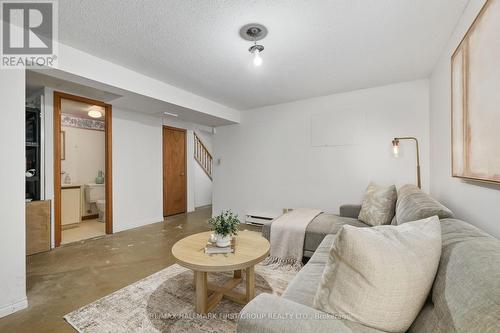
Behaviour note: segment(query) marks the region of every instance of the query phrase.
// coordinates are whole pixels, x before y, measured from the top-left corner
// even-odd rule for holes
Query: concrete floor
[[[205,207],[188,214],[182,214],[169,218],[165,221],[99,238],[68,244],[52,251],[27,257],[27,292],[29,308],[0,319],[0,332],[76,332],[73,328],[64,321],[63,316],[68,313],[164,268],[174,263],[171,253],[171,248],[176,241],[191,234],[208,230],[207,220],[211,213],[211,207]],[[257,229],[243,225],[242,229]]]

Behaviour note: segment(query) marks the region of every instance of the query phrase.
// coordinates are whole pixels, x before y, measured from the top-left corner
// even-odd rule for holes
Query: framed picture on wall
[[[65,144],[65,131],[61,131],[61,160],[65,160],[66,145]]]
[[[498,35],[500,28],[500,0],[487,0],[484,6],[454,53],[451,60],[452,110],[452,176],[480,181],[500,183],[500,41]]]

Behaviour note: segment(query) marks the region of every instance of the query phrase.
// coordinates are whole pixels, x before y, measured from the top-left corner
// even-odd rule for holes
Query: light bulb
[[[398,157],[399,155],[399,140],[395,139],[392,141],[393,149],[393,153],[394,157]]]
[[[260,55],[260,51],[257,49],[255,49],[253,53],[254,54],[253,65],[257,67],[262,65],[263,60],[261,56]]]
[[[399,147],[397,146],[393,146],[393,153],[395,157],[398,157],[399,155]]]

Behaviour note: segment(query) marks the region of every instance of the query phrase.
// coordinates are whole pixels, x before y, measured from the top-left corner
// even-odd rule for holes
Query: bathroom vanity
[[[63,184],[61,187],[61,224],[64,225],[79,223],[81,222],[81,205],[82,200],[81,193],[81,185],[75,184],[67,185],[69,184]]]

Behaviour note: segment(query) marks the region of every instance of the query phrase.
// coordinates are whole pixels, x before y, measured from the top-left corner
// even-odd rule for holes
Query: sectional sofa
[[[500,241],[466,222],[454,218],[451,211],[414,186],[405,185],[398,192],[395,223],[415,220],[436,215],[440,218],[442,237],[442,252],[439,267],[428,300],[411,326],[408,332],[500,332]],[[358,208],[354,206],[345,206],[341,211],[342,217],[326,216],[313,222],[317,225],[308,228],[306,236],[310,239],[304,250],[305,255],[312,252],[311,258],[291,282],[282,296],[267,294],[260,294],[242,309],[238,323],[238,332],[244,333],[275,332],[312,332],[316,333],[329,332],[381,332],[373,328],[341,318],[337,318],[313,308],[313,300],[329,255],[330,248],[335,239],[335,233],[345,224],[368,227],[355,218]],[[314,244],[319,241],[318,247]]]

